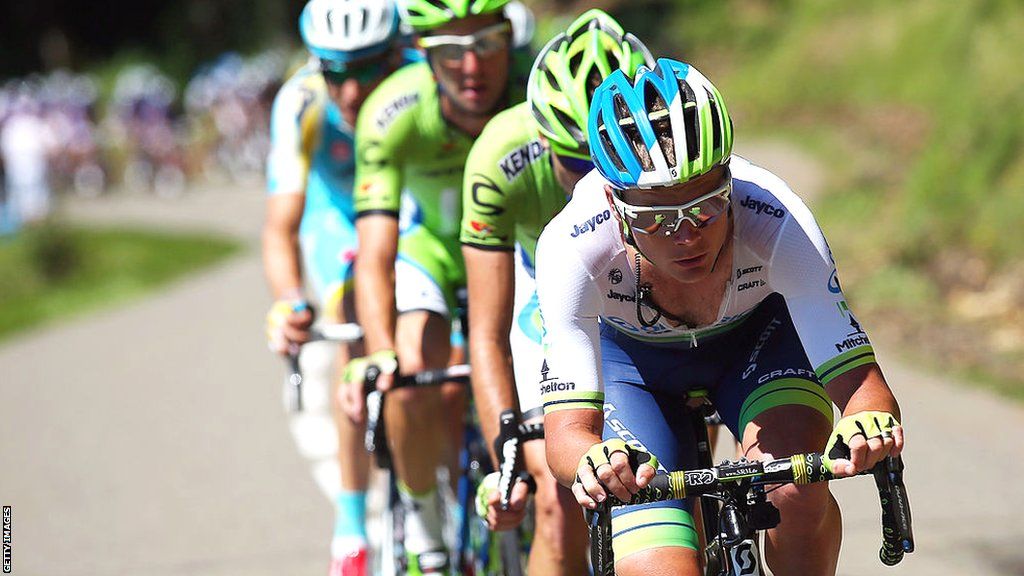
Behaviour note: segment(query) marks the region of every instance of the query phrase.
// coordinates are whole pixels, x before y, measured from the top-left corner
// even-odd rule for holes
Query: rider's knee
[[[436,416],[441,406],[440,390],[435,387],[404,387],[391,390],[387,394],[387,403],[399,406],[403,413],[412,414],[430,413]]]
[[[816,518],[823,519],[833,500],[827,484],[816,484],[800,486],[790,484],[781,487],[771,493],[771,501],[779,510],[784,523],[786,518],[796,518],[803,519],[798,524],[812,529],[819,524],[810,520]]]
[[[667,546],[647,549],[615,560],[615,573],[621,576],[648,575],[653,573],[660,574],[672,574],[676,576],[700,576],[697,553],[695,549],[676,546]]]

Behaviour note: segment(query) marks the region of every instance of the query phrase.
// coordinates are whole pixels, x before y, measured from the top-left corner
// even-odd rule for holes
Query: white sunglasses
[[[667,235],[674,234],[685,220],[698,229],[710,224],[727,211],[733,187],[731,173],[727,172],[724,183],[717,188],[685,204],[664,206],[635,206],[622,201],[618,195],[620,191],[614,191],[612,197],[615,208],[626,223],[636,232],[646,235],[652,235],[661,232]]]
[[[511,39],[508,33],[511,28],[509,21],[506,21],[489,26],[469,35],[443,35],[420,37],[416,44],[444,62],[456,62],[461,61],[466,52],[472,51],[479,56],[489,56],[509,46]]]

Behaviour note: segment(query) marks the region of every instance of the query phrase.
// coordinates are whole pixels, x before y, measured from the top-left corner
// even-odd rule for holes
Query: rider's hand
[[[478,487],[475,500],[477,514],[480,518],[485,520],[490,530],[499,531],[514,529],[523,521],[526,513],[526,507],[529,490],[527,482],[517,481],[512,490],[508,510],[502,510],[500,504],[501,496],[498,486],[500,473],[492,472],[486,476]]]
[[[349,361],[343,372],[342,379],[342,384],[339,388],[339,398],[344,412],[354,423],[362,423],[365,418],[365,393],[363,385],[367,369],[371,366],[375,366],[381,370],[376,382],[378,390],[384,390],[381,385],[381,379],[387,377],[389,384],[393,381],[393,376],[397,369],[397,360],[394,350],[382,350],[368,356],[356,358]]]
[[[870,469],[887,456],[899,457],[904,445],[904,434],[902,426],[891,413],[875,411],[862,411],[842,418],[836,425],[824,449],[824,462],[836,477],[851,476]],[[845,458],[844,445],[849,448],[849,459]]]
[[[314,319],[312,310],[307,302],[303,299],[279,299],[272,306],[266,317],[266,333],[268,341],[268,346],[272,351],[283,355],[292,352],[292,345],[297,345],[309,341],[310,335],[309,329]]]
[[[581,506],[592,509],[607,498],[609,492],[622,502],[628,502],[639,489],[646,487],[654,476],[657,469],[657,459],[654,455],[634,449],[619,439],[611,439],[594,445],[585,453],[578,464],[576,481],[572,486],[572,491]],[[641,456],[649,456],[649,460],[639,465],[635,474],[631,466],[630,455]]]

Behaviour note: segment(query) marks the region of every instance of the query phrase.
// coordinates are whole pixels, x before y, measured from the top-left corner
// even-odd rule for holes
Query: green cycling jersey
[[[543,228],[567,203],[567,196],[556,179],[549,151],[541,142],[528,104],[522,103],[502,112],[489,122],[473,147],[466,162],[463,190],[463,212],[460,239],[463,244],[489,250],[512,250],[518,242],[532,265],[537,242]]]
[[[403,189],[410,194],[418,207],[417,221],[440,238],[455,238],[461,199],[459,194],[465,160],[474,139],[450,126],[442,116],[437,85],[429,66],[426,62],[408,66],[394,73],[375,90],[363,105],[357,122],[356,137],[357,156],[354,201],[357,216],[373,213],[399,214]]]

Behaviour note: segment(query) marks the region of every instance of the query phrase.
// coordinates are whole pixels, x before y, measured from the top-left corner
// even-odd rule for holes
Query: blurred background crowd
[[[172,197],[183,193],[190,181],[201,178],[257,182],[269,145],[269,115],[273,97],[284,76],[288,60],[287,52],[270,50],[246,57],[229,52],[202,66],[182,87],[152,64],[132,64],[119,70],[105,95],[92,74],[70,72],[64,69],[8,80],[0,89],[0,166],[2,170],[6,229],[13,231],[19,223],[43,220],[50,213],[53,193],[69,192],[84,196],[97,196],[117,186]]]

